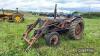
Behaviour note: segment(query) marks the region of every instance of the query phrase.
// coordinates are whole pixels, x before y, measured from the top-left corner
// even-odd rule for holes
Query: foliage
[[[84,14],[82,16],[87,18],[91,18],[89,19],[93,18],[94,20],[94,18],[98,19],[95,17],[100,17],[100,12],[90,12],[86,13],[82,13]]]

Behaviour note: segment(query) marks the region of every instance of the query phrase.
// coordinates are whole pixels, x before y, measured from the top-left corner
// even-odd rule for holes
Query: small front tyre
[[[45,36],[45,40],[47,45],[50,46],[55,46],[59,44],[59,39],[60,41],[59,37],[59,33],[55,32],[52,32],[46,35]]]

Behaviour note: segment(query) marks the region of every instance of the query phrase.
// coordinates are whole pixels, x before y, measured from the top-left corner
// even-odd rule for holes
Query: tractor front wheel
[[[15,22],[20,23],[18,22],[23,22],[24,20],[23,16],[19,14],[14,14],[12,17],[12,18],[14,21]]]
[[[54,46],[58,45],[60,40],[59,37],[59,33],[55,32],[50,32],[52,33],[47,34],[45,37],[46,44],[49,46]]]

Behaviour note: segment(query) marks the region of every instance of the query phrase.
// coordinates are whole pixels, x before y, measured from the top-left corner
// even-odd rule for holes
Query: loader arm
[[[33,27],[34,29],[39,22],[41,20],[39,19],[37,20],[32,24],[29,25],[27,29],[23,35],[23,39],[30,45],[26,48],[29,49],[32,45],[33,44],[37,41],[39,37],[41,37],[47,28],[45,25],[47,25],[47,22],[49,21],[47,21],[41,26],[42,27],[38,29],[36,34],[35,35],[33,34],[30,40],[28,35],[33,29]]]

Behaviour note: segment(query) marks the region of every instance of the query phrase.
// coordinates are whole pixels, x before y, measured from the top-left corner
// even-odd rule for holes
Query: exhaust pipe
[[[4,9],[2,7],[1,11],[2,9],[3,16],[4,14]]]
[[[56,19],[57,11],[57,4],[55,4],[54,15],[54,19]]]

